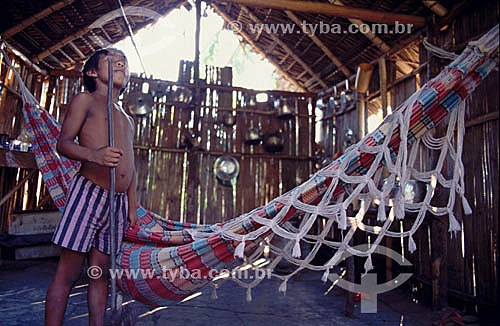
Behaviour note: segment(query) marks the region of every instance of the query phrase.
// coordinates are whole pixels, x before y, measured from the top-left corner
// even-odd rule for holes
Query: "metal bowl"
[[[417,203],[422,202],[426,194],[427,186],[425,183],[415,180],[408,180],[405,187],[403,194],[404,199],[406,203]],[[394,198],[398,196],[401,190],[401,185],[399,180],[396,180],[392,189],[389,195],[390,198]],[[384,185],[387,184],[388,180],[384,178]]]
[[[127,102],[127,107],[130,112],[136,116],[144,116],[152,112],[153,108],[154,101],[152,96],[148,93],[143,93],[139,91],[135,91],[128,94],[126,102]]]
[[[236,183],[237,178],[239,174],[239,169],[240,169],[238,161],[233,157],[228,155],[224,155],[217,158],[214,163],[214,171],[217,179],[219,183],[225,186],[231,186]]]

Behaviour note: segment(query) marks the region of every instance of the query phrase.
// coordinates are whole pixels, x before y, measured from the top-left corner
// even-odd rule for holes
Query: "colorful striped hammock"
[[[267,204],[241,216],[216,225],[204,225],[188,224],[172,221],[153,213],[138,205],[139,225],[128,231],[122,249],[117,258],[117,265],[123,270],[153,270],[155,275],[164,275],[165,270],[174,271],[184,268],[190,271],[198,270],[202,276],[195,279],[179,277],[171,279],[160,277],[122,277],[116,281],[122,292],[142,302],[152,305],[165,305],[182,300],[209,283],[216,274],[209,272],[226,270],[241,264],[239,257],[247,256],[260,249],[262,240],[291,218],[306,211],[323,200],[326,193],[331,201],[340,198],[345,191],[353,192],[347,183],[320,174],[316,174],[302,185]],[[402,105],[394,112],[410,109],[407,138],[403,141],[410,145],[445,118],[470,94],[497,64],[492,56],[498,46],[498,25],[479,41],[471,43],[465,51],[436,77],[423,86],[414,96],[410,107]],[[56,143],[60,130],[59,125],[46,110],[39,108],[36,101],[26,88],[16,73],[21,86],[24,102],[23,111],[26,124],[31,136],[36,160],[46,185],[57,207],[62,210],[65,204],[65,194],[72,178],[80,164],[59,156],[56,150]],[[348,152],[324,169],[329,172],[345,165],[344,173],[348,176],[365,176],[374,161],[378,168],[385,164],[389,157],[376,161],[376,153],[362,152]],[[391,121],[389,116],[375,132],[365,137],[361,142],[363,146],[377,146],[383,144],[388,134],[386,129]],[[387,143],[390,157],[394,160],[398,155],[401,143],[400,130],[396,127]],[[301,203],[301,208],[287,204],[290,197]],[[300,256],[300,248],[294,248],[294,257]],[[342,229],[341,217],[336,220]],[[345,219],[345,209],[339,213]],[[326,270],[332,267],[324,265],[321,269]],[[267,226],[266,220],[275,223]],[[297,236],[296,246],[300,240]]]

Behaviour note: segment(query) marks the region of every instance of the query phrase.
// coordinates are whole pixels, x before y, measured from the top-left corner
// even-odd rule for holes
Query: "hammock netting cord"
[[[417,248],[413,236],[427,214],[449,215],[449,232],[460,232],[461,226],[454,215],[456,194],[460,197],[465,214],[471,214],[472,210],[464,195],[464,168],[461,160],[464,131],[464,101],[497,65],[497,53],[499,30],[497,25],[477,41],[471,42],[461,55],[457,56],[437,48],[426,42],[426,46],[433,54],[455,60],[402,104],[390,115],[386,117],[377,129],[349,148],[341,157],[317,172],[307,181],[263,206],[225,222],[213,225],[187,224],[169,220],[145,209],[138,204],[139,225],[128,231],[121,251],[117,257],[117,265],[124,271],[148,270],[149,275],[126,273],[116,281],[123,293],[150,305],[165,305],[180,301],[206,285],[212,285],[213,292],[225,282],[230,280],[245,288],[247,299],[251,301],[251,289],[262,281],[264,277],[257,277],[250,281],[238,278],[234,272],[242,267],[254,269],[262,265],[265,244],[269,246],[273,254],[266,267],[272,270],[284,258],[296,266],[292,273],[283,275],[271,274],[282,280],[279,291],[286,292],[287,282],[295,274],[304,269],[323,271],[322,280],[326,281],[331,270],[346,253],[366,258],[365,271],[372,269],[371,255],[384,237],[408,237],[408,248],[411,253]],[[19,75],[11,66],[19,82],[24,103],[23,112],[31,138],[37,163],[49,192],[60,210],[64,209],[66,192],[73,176],[79,168],[79,163],[57,155],[56,144],[60,129],[59,124],[39,104],[23,83]],[[409,202],[404,197],[404,190],[393,194],[393,188],[405,189],[408,183],[415,180],[427,184],[424,199],[420,202]],[[415,164],[419,147],[438,152],[438,159],[433,168],[426,170],[418,169]],[[366,250],[358,250],[349,245],[356,231],[369,232],[375,239]],[[394,232],[389,229],[394,221],[404,219],[406,211],[416,213],[415,221],[409,230]],[[322,245],[332,248],[332,257],[323,265],[319,266],[310,264]],[[448,201],[446,207],[437,207],[430,204],[438,186],[447,189]],[[440,122],[449,117],[447,132],[444,137],[435,139],[430,131]],[[362,222],[369,207],[377,207],[377,225],[368,225]],[[320,234],[314,235],[309,231],[317,223],[318,215],[327,220]],[[333,228],[339,228],[343,235],[340,242],[325,239]],[[272,237],[278,237],[287,242],[283,249],[273,244]],[[289,221],[292,217],[300,217],[300,227],[294,227]],[[348,208],[354,208],[353,201],[359,203],[352,217],[347,215]],[[304,242],[312,245],[312,249],[303,255]],[[194,277],[181,277],[182,269],[189,271]],[[443,165],[452,166],[451,172],[443,173]],[[383,169],[389,176],[381,183]]]

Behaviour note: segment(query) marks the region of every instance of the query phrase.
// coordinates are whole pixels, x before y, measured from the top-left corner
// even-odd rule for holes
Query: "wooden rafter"
[[[81,29],[75,33],[67,37],[53,45],[44,51],[35,56],[33,59],[34,62],[38,62],[55,52],[61,48],[67,45],[71,42],[77,39],[81,38],[90,31],[93,24],[91,24]],[[172,10],[182,5],[185,2],[181,2],[175,7],[170,8],[164,15],[168,15]],[[131,6],[135,5],[140,2],[140,0],[136,0],[127,5]]]
[[[344,74],[347,78],[352,74],[350,70],[341,62],[339,58],[337,58],[323,42],[307,27],[308,29],[307,34],[312,40],[330,59]],[[298,17],[291,11],[287,10],[285,12],[289,18],[297,24],[297,25],[302,26],[302,23]]]
[[[276,35],[273,33],[268,33],[269,36],[275,41],[298,63],[312,76],[320,83],[322,87],[327,88],[327,84],[320,78],[320,76],[311,69],[289,46]],[[258,24],[262,24],[262,21],[257,17],[246,7],[242,5],[242,8],[253,21]]]
[[[286,71],[282,69],[278,63],[277,63],[269,56],[252,40],[250,36],[240,29],[237,29],[238,34],[240,34],[246,42],[247,42],[260,54],[267,59],[268,59],[270,63],[274,65],[276,69],[296,87],[305,93],[306,89],[302,86],[292,77]],[[233,21],[216,3],[212,3],[210,4],[219,15],[229,24]]]
[[[369,39],[374,45],[382,51],[386,53],[391,50],[390,46],[384,42],[381,38],[371,31],[367,31],[366,33],[362,33],[365,37]],[[404,62],[396,62],[397,67],[405,74],[411,72],[414,68]],[[350,22],[358,26],[365,24],[362,20],[358,19],[349,18]],[[329,0],[330,3],[341,6],[345,6],[344,5],[341,0]]]
[[[301,12],[306,12],[349,18],[353,18],[373,22],[393,24],[397,21],[402,24],[412,24],[415,26],[421,27],[425,25],[425,19],[424,17],[386,12],[360,8],[356,8],[325,3],[308,1],[282,0],[224,0],[227,2],[237,3],[241,5],[253,7],[272,8]]]
[[[82,51],[72,42],[67,43],[71,46],[71,47],[77,54],[81,59],[85,59],[86,58]]]
[[[424,0],[423,2],[425,6],[426,6],[436,14],[441,17],[443,17],[447,15],[448,14],[448,10],[443,6],[438,2],[440,1],[434,1]]]
[[[10,28],[2,34],[3,38],[7,39],[18,33],[23,30],[27,27],[55,12],[69,5],[75,1],[73,0],[63,0],[65,1],[60,1],[52,5],[38,13],[24,20],[20,23]]]

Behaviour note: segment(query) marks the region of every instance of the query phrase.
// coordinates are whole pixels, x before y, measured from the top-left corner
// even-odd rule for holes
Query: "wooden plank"
[[[20,235],[41,234],[50,233],[54,232],[58,224],[62,214],[58,211],[40,211],[38,212],[34,212],[20,213],[12,214],[9,219],[9,223],[8,232],[11,235]]]
[[[23,168],[36,169],[38,168],[36,164],[35,158],[33,153],[25,152],[14,150],[11,151],[7,149],[0,148],[0,166],[7,167]]]

